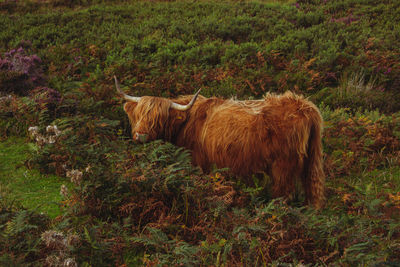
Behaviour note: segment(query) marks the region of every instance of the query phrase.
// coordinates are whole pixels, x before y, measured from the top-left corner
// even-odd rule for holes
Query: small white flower
[[[41,146],[45,144],[47,140],[42,136],[41,135],[37,135],[36,138],[36,142]]]
[[[64,249],[68,246],[66,244],[66,240],[64,237],[63,233],[52,230],[49,230],[41,234],[42,241],[43,240],[47,247],[62,249]]]
[[[0,102],[3,102],[4,100],[4,102],[12,100],[12,96],[11,95],[7,95],[9,96],[0,97]]]
[[[68,259],[65,259],[62,266],[65,267],[76,267],[78,266],[75,260],[76,259],[70,258],[66,258]]]
[[[54,134],[57,136],[61,134],[61,132],[57,127],[55,124],[53,127]]]
[[[67,171],[66,176],[72,180],[70,181],[76,185],[80,185],[80,184],[82,180],[83,173],[81,171],[77,170],[69,170],[71,171]]]
[[[65,198],[67,198],[69,193],[68,190],[68,189],[64,184],[62,185],[61,186],[60,191],[60,195],[64,197]]]
[[[55,143],[56,139],[56,136],[49,136],[48,141],[48,143],[52,144]]]
[[[28,131],[33,138],[34,138],[38,135],[39,129],[39,127],[37,126],[32,126],[28,128]]]
[[[45,261],[47,265],[48,266],[52,266],[50,267],[56,266],[60,266],[61,262],[60,263],[61,257],[59,256],[54,255],[51,255],[47,256]]]
[[[89,165],[85,168],[85,172],[89,172],[91,170],[91,166]]]
[[[62,133],[61,132],[56,125],[48,125],[46,128],[46,132],[48,133],[52,133],[56,136],[58,136]]]
[[[38,126],[32,126],[28,128],[28,131],[31,132],[38,132],[39,129]]]

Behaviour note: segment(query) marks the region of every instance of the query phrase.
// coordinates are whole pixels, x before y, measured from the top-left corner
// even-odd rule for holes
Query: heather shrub
[[[27,54],[24,48],[21,47],[17,49],[12,49],[11,51],[4,53],[3,57],[0,58],[0,84],[1,92],[6,93],[10,93],[12,92],[19,95],[27,95],[30,90],[39,85],[43,84],[44,81],[43,72],[41,68],[41,59],[36,55],[27,55]]]

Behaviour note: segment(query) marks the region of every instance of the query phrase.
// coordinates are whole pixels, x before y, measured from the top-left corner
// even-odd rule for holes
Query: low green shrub
[[[4,266],[12,266],[24,264],[31,264],[40,261],[43,256],[43,246],[41,243],[40,234],[50,227],[50,222],[49,218],[43,215],[27,210],[16,208],[9,204],[1,203],[0,216],[0,249],[1,255],[0,260],[0,264]]]
[[[399,159],[400,142],[399,140],[400,134],[400,122],[397,114],[389,115],[385,116],[377,111],[371,112],[357,112],[354,114],[347,109],[337,109],[333,111],[326,107],[322,107],[322,112],[325,122],[324,138],[323,139],[326,156],[325,163],[325,169],[327,173],[334,177],[359,173],[366,171],[370,171],[376,168],[381,168],[390,167],[391,162],[397,163]]]
[[[331,92],[322,94],[320,98],[329,97],[334,105],[350,101],[340,99],[341,88],[337,94],[335,89],[346,83],[345,73],[355,73],[361,69],[367,81],[373,76],[375,88],[370,92],[371,97],[377,98],[376,103],[355,102],[352,106],[361,105],[365,108],[378,108],[386,112],[397,111],[400,106],[394,101],[384,106],[384,100],[398,97],[400,67],[397,61],[398,49],[395,22],[399,20],[392,11],[398,8],[397,1],[389,1],[383,5],[373,5],[368,1],[345,0],[338,3],[331,1],[309,1],[289,4],[262,2],[208,2],[190,3],[185,1],[171,2],[125,2],[111,5],[94,1],[78,2],[73,5],[82,5],[80,9],[60,8],[55,11],[50,8],[39,13],[18,10],[19,21],[15,21],[7,15],[0,18],[7,29],[0,36],[0,42],[4,48],[10,50],[24,40],[32,40],[32,47],[48,67],[46,69],[52,82],[49,87],[62,91],[69,87],[65,84],[75,81],[85,82],[90,75],[99,71],[105,74],[108,80],[115,74],[114,70],[124,70],[118,76],[127,77],[139,94],[157,94],[174,95],[193,92],[198,87],[224,86],[230,78],[236,82],[234,93],[239,97],[261,95],[266,91],[281,91],[290,90],[307,94],[314,94],[326,88],[334,88]],[[217,72],[221,69],[225,70],[228,75],[223,79],[214,81],[215,76],[207,74]],[[227,90],[225,97],[230,97],[232,90]],[[89,19],[96,27],[86,23]],[[259,78],[255,82],[248,76]]]

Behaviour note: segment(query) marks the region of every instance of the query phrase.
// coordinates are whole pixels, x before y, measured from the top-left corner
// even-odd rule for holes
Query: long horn
[[[200,93],[201,89],[199,89],[195,95],[194,95],[192,99],[187,105],[183,105],[172,102],[171,107],[172,108],[178,110],[185,111],[191,108],[194,103],[195,102],[197,98],[199,93]]]
[[[141,98],[142,97],[138,97],[130,96],[123,92],[120,88],[119,83],[115,75],[114,76],[115,84],[116,88],[118,91],[124,98],[126,100],[134,102],[139,102]]]

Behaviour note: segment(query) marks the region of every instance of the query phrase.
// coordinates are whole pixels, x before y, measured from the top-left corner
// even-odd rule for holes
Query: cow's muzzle
[[[134,136],[134,140],[141,143],[145,143],[148,139],[148,134],[142,133],[140,133],[136,132]]]

